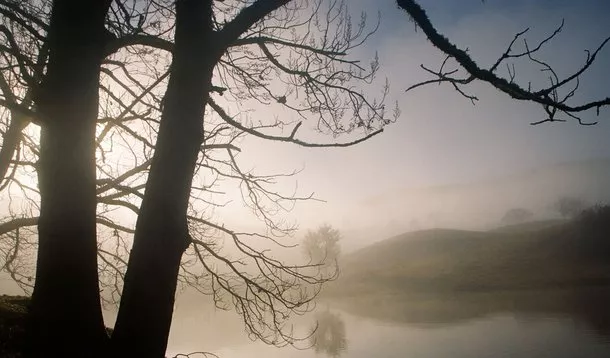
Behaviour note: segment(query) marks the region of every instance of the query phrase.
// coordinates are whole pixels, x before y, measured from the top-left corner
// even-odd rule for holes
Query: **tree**
[[[556,211],[564,218],[575,218],[584,211],[587,207],[586,203],[581,199],[575,197],[567,196],[563,196],[556,201],[553,206]]]
[[[101,1],[90,7],[79,1],[56,1],[53,7],[46,37],[38,55],[40,64],[48,56],[45,75],[30,78],[26,70],[20,74],[36,86],[27,93],[36,104],[37,118],[41,128],[37,172],[41,200],[38,224],[38,249],[36,278],[29,315],[28,330],[30,355],[41,356],[45,354],[75,356],[97,346],[101,355],[107,338],[103,322],[98,290],[96,230],[95,216],[96,208],[95,185],[95,130],[97,117],[99,76],[106,40],[104,21],[111,1]],[[13,51],[19,47],[7,27],[3,27],[4,33]],[[19,57],[15,56],[22,67],[27,67]],[[15,9],[16,3],[6,5]],[[16,123],[23,120],[17,116]],[[74,17],[75,12],[83,15]],[[18,10],[13,16],[19,16]]]
[[[508,210],[502,218],[501,222],[505,225],[511,225],[520,224],[529,221],[534,215],[530,210],[523,208],[514,208],[509,210]]]
[[[6,183],[9,196],[14,185],[24,193],[23,201],[33,206],[30,217],[13,216],[1,226],[14,240],[7,269],[14,274],[25,242],[24,228],[38,224],[39,230],[39,260],[34,288],[33,310],[42,330],[31,334],[32,355],[72,355],[79,348],[82,355],[104,354],[104,341],[90,339],[72,347],[74,337],[61,331],[76,315],[65,302],[51,313],[59,325],[52,328],[49,318],[53,291],[39,288],[46,282],[72,286],[67,270],[52,270],[74,260],[69,273],[80,276],[98,306],[97,277],[85,276],[95,264],[95,254],[101,259],[102,277],[116,271],[113,292],[121,297],[119,314],[111,342],[113,354],[123,356],[162,356],[167,342],[178,278],[212,294],[217,304],[228,299],[243,316],[248,332],[272,344],[290,343],[291,337],[281,329],[287,312],[304,309],[330,277],[306,274],[310,265],[287,265],[247,242],[249,237],[274,241],[277,236],[290,234],[295,229],[278,221],[272,214],[289,203],[310,198],[280,194],[269,188],[272,178],[239,168],[237,140],[245,135],[315,147],[349,146],[376,135],[392,120],[384,112],[385,88],[380,101],[369,100],[354,84],[373,80],[378,67],[375,59],[368,70],[345,55],[369,36],[363,20],[353,27],[344,3],[332,2],[326,10],[317,2],[303,22],[296,15],[308,9],[308,2],[271,1],[259,0],[252,3],[181,0],[174,2],[151,2],[140,6],[128,1],[112,1],[104,32],[99,20],[102,9],[76,22],[85,29],[66,56],[55,59],[64,76],[52,74],[53,55],[69,43],[61,18],[70,10],[79,10],[80,3],[56,0],[48,26],[44,12],[28,3],[0,2],[9,26],[32,36],[31,22],[35,20],[43,30],[34,40],[49,47],[50,61],[32,61],[37,54],[19,44],[4,47],[8,68],[14,68],[16,102],[7,101],[11,87],[3,88],[3,107],[26,115],[42,128],[46,143],[62,146],[52,152],[55,162],[77,150],[84,156],[62,168],[61,176],[53,178],[35,161],[41,156],[35,135],[25,129],[11,132],[14,146],[6,146],[8,135],[4,136],[2,151],[9,150]],[[200,204],[215,194],[209,183],[192,181],[205,171],[213,177],[234,180],[242,186],[245,202],[268,228],[261,233],[232,230],[210,220]],[[285,108],[303,118],[318,117],[317,130],[335,135],[354,132],[363,133],[359,139],[342,143],[311,143],[296,137],[303,122],[294,123],[287,136],[281,129],[289,123],[274,121],[258,124],[247,121],[247,111],[231,115],[222,107],[232,101]],[[54,114],[74,119],[53,131],[56,122],[46,123],[45,105],[52,105],[53,88],[70,88],[73,103],[81,95],[88,111]],[[86,72],[67,73],[78,47],[92,47],[92,62],[85,61]],[[18,172],[29,165],[39,172],[41,190],[22,185]],[[230,260],[211,239],[229,239],[242,257]],[[119,153],[133,153],[129,169],[111,163],[118,145],[125,146]],[[123,223],[113,210],[130,210],[138,216],[135,230]],[[58,199],[60,194],[89,209],[73,214]],[[68,234],[55,234],[52,244],[42,246],[45,226],[57,231],[66,228]],[[24,81],[31,68],[42,70],[42,84]],[[112,239],[95,245],[95,219],[102,235],[110,229]],[[23,101],[20,91],[30,91],[45,90],[32,102]],[[103,322],[82,324],[83,331],[103,332]],[[66,187],[77,182],[87,188],[72,195]],[[75,233],[72,221],[77,218],[88,228]],[[129,235],[134,235],[128,263],[122,257],[129,247]],[[76,239],[84,251],[66,251]],[[79,134],[73,140],[63,141],[62,132]],[[37,218],[36,201],[40,194],[41,215]],[[55,337],[44,345],[34,344],[49,336]],[[28,287],[30,276],[23,274],[21,283]],[[58,26],[55,42],[46,40]],[[89,317],[100,312],[89,304]],[[52,221],[44,217],[44,212],[54,213]],[[96,133],[94,110],[99,107]],[[189,246],[193,251],[184,259],[183,254]],[[101,177],[94,181],[96,168]],[[213,151],[223,152],[221,160]],[[96,98],[98,85],[102,98]],[[124,286],[119,285],[124,272]]]
[[[308,230],[303,240],[302,245],[303,252],[310,261],[315,264],[326,268],[336,266],[340,253],[340,246],[339,242],[341,238],[341,234],[338,230],[327,224],[321,226],[315,231]]]

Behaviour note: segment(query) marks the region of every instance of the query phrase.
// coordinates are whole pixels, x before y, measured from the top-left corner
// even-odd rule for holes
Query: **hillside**
[[[590,286],[610,285],[610,243],[608,239],[610,216],[596,219],[594,225],[585,218],[570,222],[530,224],[491,231],[472,231],[437,229],[412,232],[393,237],[361,249],[342,258],[342,274],[337,282],[328,289],[327,294],[380,293],[394,292],[405,293],[452,292],[474,292],[500,290],[535,289]]]

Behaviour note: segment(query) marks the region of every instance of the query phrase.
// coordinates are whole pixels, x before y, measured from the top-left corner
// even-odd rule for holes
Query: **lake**
[[[316,341],[311,338],[299,346],[317,346],[301,350],[291,347],[277,348],[250,341],[246,336],[238,316],[231,312],[217,311],[210,307],[196,309],[178,305],[167,356],[196,351],[211,352],[221,357],[293,357],[297,358],[350,357],[411,357],[415,358],[506,357],[533,358],[610,357],[610,335],[608,330],[606,305],[600,306],[600,300],[605,300],[607,293],[581,295],[574,301],[573,291],[549,294],[537,292],[467,296],[463,297],[406,297],[401,296],[366,298],[351,300],[331,301],[318,305],[317,311],[296,320],[296,331],[305,336],[319,322]],[[593,308],[601,310],[596,315]]]

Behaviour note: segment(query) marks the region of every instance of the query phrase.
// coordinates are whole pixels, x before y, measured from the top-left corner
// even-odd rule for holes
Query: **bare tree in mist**
[[[107,340],[99,299],[96,257],[96,197],[95,138],[100,70],[108,38],[104,24],[110,0],[87,5],[77,1],[58,1],[52,4],[42,1],[4,1],[0,3],[2,42],[1,54],[2,72],[0,81],[2,93],[3,122],[10,121],[5,127],[0,165],[5,189],[11,191],[11,177],[15,177],[18,190],[39,195],[41,199],[34,209],[26,210],[25,215],[36,212],[38,229],[37,268],[27,330],[30,340],[26,342],[27,354],[33,356],[47,356],[71,355],[104,345]],[[18,256],[19,250],[24,248],[28,230],[21,230],[19,226],[32,225],[23,216],[18,221],[4,222],[4,227],[11,230],[15,245],[3,266],[12,272],[21,260]],[[29,184],[17,179],[16,168],[24,165],[35,167],[38,177],[37,186],[30,177]],[[31,136],[21,137],[21,133],[34,121],[41,128],[33,142]],[[35,162],[27,163],[35,157]]]
[[[268,246],[283,247],[282,238],[293,234],[296,227],[278,215],[312,196],[274,190],[276,179],[296,174],[265,175],[239,165],[240,142],[247,136],[311,147],[341,147],[356,144],[377,134],[399,113],[385,114],[386,84],[377,100],[365,94],[363,85],[373,81],[379,65],[375,58],[367,67],[347,55],[367,39],[377,26],[367,28],[364,15],[354,24],[344,2],[292,1],[104,1],[94,9],[79,0],[23,1],[2,0],[0,67],[2,142],[0,165],[7,215],[0,225],[2,266],[24,289],[33,289],[28,340],[31,356],[102,356],[109,353],[119,356],[164,356],[171,321],[176,287],[185,284],[211,296],[219,307],[233,306],[242,316],[249,334],[270,344],[283,345],[295,342],[287,323],[290,313],[306,312],[323,283],[332,278],[315,269],[317,265],[285,263],[269,253]],[[265,225],[263,231],[247,232],[227,227],[213,212],[227,204],[221,188],[232,185],[239,187],[244,205]],[[101,315],[98,279],[104,300],[120,300],[119,313],[111,340],[106,337]],[[319,143],[300,138],[306,123],[321,133],[334,136],[353,133],[348,141]],[[253,109],[266,111],[252,119]],[[268,115],[272,110],[282,114],[283,118]]]
[[[530,210],[523,208],[513,208],[508,210],[502,218],[501,223],[505,225],[511,225],[520,224],[531,220],[535,216]]]
[[[341,251],[340,244],[341,234],[338,230],[327,224],[324,224],[314,231],[310,230],[306,233],[301,244],[303,252],[307,259],[313,264],[325,269],[334,268],[337,273],[338,271],[338,261]]]
[[[534,125],[549,122],[558,122],[572,119],[583,125],[593,125],[598,122],[586,122],[581,119],[581,114],[588,111],[595,111],[598,116],[601,109],[610,105],[610,97],[601,98],[597,100],[578,102],[576,95],[580,85],[580,78],[595,62],[599,54],[610,41],[610,35],[603,40],[595,50],[586,50],[582,66],[564,77],[560,76],[547,60],[540,58],[539,54],[549,42],[557,39],[564,27],[563,22],[545,38],[534,43],[528,42],[526,38],[529,28],[517,33],[494,63],[487,66],[482,66],[476,63],[466,50],[459,48],[437,30],[418,1],[412,0],[397,0],[398,6],[406,12],[410,18],[436,48],[446,55],[437,68],[422,64],[421,68],[432,76],[432,79],[410,86],[406,91],[408,92],[420,87],[435,84],[448,84],[464,97],[474,103],[479,99],[467,91],[467,85],[476,81],[485,82],[514,99],[539,104],[545,112],[545,118],[530,123]],[[515,62],[518,61],[526,61],[543,71],[548,77],[548,84],[538,86],[530,81],[524,84],[518,83]]]

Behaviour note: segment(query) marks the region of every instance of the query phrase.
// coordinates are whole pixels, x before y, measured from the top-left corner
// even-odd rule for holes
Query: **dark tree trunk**
[[[158,137],[145,191],[136,225],[136,231],[126,274],[119,312],[112,339],[113,354],[124,357],[164,357],[171,324],[178,272],[182,255],[190,243],[187,222],[187,208],[196,161],[203,139],[203,115],[210,89],[213,69],[218,57],[212,29],[212,0],[177,0],[176,5],[176,22],[175,43],[170,78],[164,100],[164,105]]]
[[[21,135],[23,130],[29,123],[29,119],[25,118],[21,113],[14,111],[11,114],[11,121],[8,128],[4,134],[2,146],[0,149],[0,191],[2,186],[6,185],[5,179],[8,180],[9,175],[7,175],[9,170],[11,161],[20,144]]]
[[[108,340],[104,327],[99,294],[96,245],[95,128],[98,106],[98,93],[100,66],[103,58],[104,21],[110,1],[55,0],[48,37],[50,54],[46,75],[35,97],[37,109],[41,116],[41,144],[38,173],[41,200],[40,217],[38,226],[39,240],[35,286],[33,292],[27,329],[26,354],[32,357],[92,357],[101,356]]]

